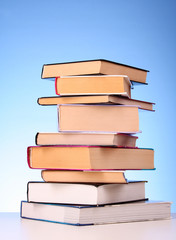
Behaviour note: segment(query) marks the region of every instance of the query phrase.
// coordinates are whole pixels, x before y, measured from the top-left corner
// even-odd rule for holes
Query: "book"
[[[84,75],[94,75],[98,74],[109,75],[127,75],[130,79],[132,81],[142,83],[146,83],[146,79],[148,70],[143,69],[123,64],[103,59],[97,59],[93,60],[80,61],[70,62],[59,63],[49,64],[45,64],[43,65],[41,77],[44,78],[53,78],[61,76],[65,76]]]
[[[134,106],[138,106],[140,110],[141,109],[152,111],[154,111],[153,107],[155,103],[147,102],[134,99],[128,99],[130,98],[114,95],[92,95],[88,96],[60,96],[42,97],[38,98],[37,101],[39,105],[44,105],[42,106],[65,104],[116,104]]]
[[[137,106],[111,105],[81,105],[72,104],[68,105],[58,105],[58,123],[59,131],[72,131],[95,132],[99,132],[130,133],[134,133],[139,132],[139,115]]]
[[[125,178],[124,171],[74,171],[54,170],[42,170],[41,173],[42,179],[46,182],[75,183],[94,183],[98,184],[107,183],[127,183],[127,179]]]
[[[142,221],[157,220],[166,219],[170,219],[171,215],[171,202],[162,202],[158,201],[154,202],[148,201],[122,204],[99,206],[90,206],[68,205],[51,204],[41,203],[31,203],[23,201],[21,203],[21,217],[23,218],[37,220],[59,223],[81,226],[87,225],[106,224]]]
[[[153,149],[123,148],[114,147],[84,146],[59,146],[30,146],[27,150],[27,154],[28,164],[30,168],[47,169],[57,169],[82,170],[89,169],[113,170],[142,169],[154,169],[154,153]]]
[[[123,95],[127,97],[131,97],[131,83],[128,77],[127,76],[117,75],[98,75],[94,76],[75,76],[59,77],[55,79],[55,90],[57,95],[81,95],[100,94],[112,94]]]
[[[67,204],[90,205],[101,205],[118,203],[134,201],[145,200],[145,182],[130,182],[126,184],[102,184],[98,185],[92,184],[74,183],[57,183],[35,182],[28,182],[27,191],[27,198],[28,202],[52,203]]]
[[[121,134],[105,133],[107,134],[99,133],[93,133],[73,132],[58,132],[56,133],[37,133],[35,139],[36,145],[90,145],[109,146],[130,147],[136,147],[136,141],[138,137],[128,134]]]

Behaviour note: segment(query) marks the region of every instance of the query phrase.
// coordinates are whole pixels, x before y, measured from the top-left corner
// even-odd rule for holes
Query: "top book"
[[[99,74],[106,75],[127,75],[131,81],[136,82],[142,83],[146,83],[146,79],[148,70],[142,69],[135,67],[103,59],[97,59],[93,60],[80,61],[70,62],[59,63],[49,64],[45,64],[43,65],[41,77],[44,78],[55,78],[61,76],[66,76],[85,75],[95,75]]]

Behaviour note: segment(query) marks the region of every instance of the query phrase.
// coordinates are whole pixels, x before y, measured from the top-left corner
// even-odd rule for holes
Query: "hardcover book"
[[[31,203],[22,201],[21,206],[21,217],[24,218],[59,223],[82,226],[86,225],[105,224],[120,223],[127,222],[144,221],[155,220],[170,219],[171,215],[170,210],[171,206],[171,202],[150,202],[150,201],[130,203],[112,205],[98,206],[90,206],[68,205],[51,204],[41,203]]]
[[[138,107],[136,106],[109,105],[81,105],[71,104],[69,105],[58,105],[58,119],[59,131],[72,131],[95,132],[99,132],[130,133],[134,133],[139,132],[139,118]]]
[[[130,99],[126,97],[114,95],[98,95],[80,96],[75,95],[73,96],[62,96],[44,97],[38,98],[37,102],[38,102],[39,105],[48,106],[46,105],[51,105],[70,104],[114,104],[125,105],[134,106],[138,106],[140,110],[141,109],[152,111],[154,111],[153,107],[154,103],[143,101],[138,100],[134,99]]]
[[[93,133],[73,132],[58,132],[56,133],[37,133],[36,138],[36,145],[83,145],[108,146],[129,147],[136,147],[136,141],[138,137],[128,134],[121,134],[105,133],[107,134],[99,133]]]
[[[43,65],[41,77],[44,78],[53,78],[61,76],[65,76],[84,75],[89,75],[93,74],[94,75],[98,74],[113,75],[127,75],[130,79],[132,81],[142,83],[146,83],[146,79],[148,70],[143,69],[123,64],[107,60],[101,59],[96,59],[94,60],[70,62],[69,62],[50,64],[45,64]]]
[[[115,183],[127,183],[127,179],[125,178],[124,171],[74,171],[52,170],[42,170],[41,175],[44,181],[46,182],[50,182],[77,183],[90,183],[94,184]]]
[[[99,169],[104,170],[110,170],[145,169],[154,169],[154,153],[153,149],[123,148],[114,147],[84,146],[59,146],[61,145],[53,146],[48,146],[32,146],[28,147],[28,164],[30,168],[46,169],[79,170],[91,170],[91,169],[95,170]]]
[[[134,201],[145,200],[145,182],[131,182],[124,184],[94,184],[72,183],[57,183],[35,182],[28,182],[27,195],[28,202],[34,202],[57,203],[65,204],[96,205],[103,205],[107,204],[127,202]]]
[[[131,83],[128,77],[127,76],[115,75],[99,75],[95,76],[82,76],[60,77],[55,79],[55,90],[57,95],[87,95],[96,94],[94,95],[101,94],[112,94],[123,95],[127,97],[131,97]]]

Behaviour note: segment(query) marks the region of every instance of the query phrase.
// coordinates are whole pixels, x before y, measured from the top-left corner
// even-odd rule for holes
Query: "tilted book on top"
[[[84,75],[94,75],[98,74],[111,75],[127,75],[130,79],[132,81],[142,83],[146,83],[146,79],[148,70],[143,69],[123,64],[103,59],[97,59],[93,60],[80,61],[72,62],[57,63],[51,64],[45,64],[43,65],[41,77],[44,78],[55,78],[61,76],[65,76]]]

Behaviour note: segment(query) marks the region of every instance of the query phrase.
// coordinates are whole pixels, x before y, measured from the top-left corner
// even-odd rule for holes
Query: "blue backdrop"
[[[152,200],[173,201],[172,211],[176,212],[176,195],[175,191],[176,181],[175,139],[176,133],[175,123],[176,83],[175,77],[176,31],[176,5],[174,0],[161,1],[153,0],[144,1],[94,0],[81,1],[77,0],[72,1],[67,0],[33,1],[7,0],[0,3],[0,43],[1,49],[0,53],[1,101],[1,143],[0,206],[0,211],[19,211],[21,199],[26,200],[26,192],[27,182],[41,180],[40,170],[33,170],[28,168],[26,156],[26,147],[35,144],[35,136],[37,132],[57,132],[57,118],[56,107],[42,107],[37,104],[37,97],[51,96],[55,94],[54,87],[54,82],[41,79],[42,64],[48,63],[102,58],[150,70],[147,79],[148,85],[137,85],[132,92],[132,97],[137,99],[156,102],[155,112],[140,111],[140,127],[142,131],[137,142],[139,147],[149,147],[155,149],[155,171],[128,171],[126,175],[128,179],[147,180],[146,195]]]

